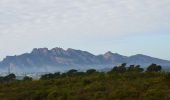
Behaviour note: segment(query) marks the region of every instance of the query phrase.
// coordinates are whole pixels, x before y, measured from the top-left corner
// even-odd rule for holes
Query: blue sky
[[[64,49],[71,48],[86,50],[91,52],[95,54],[101,54],[108,51],[116,52],[127,56],[137,54],[144,54],[156,57],[170,60],[170,45],[169,47],[170,41],[170,0],[1,0],[0,5],[0,59],[3,59],[5,56],[10,55],[21,54],[27,52],[31,52],[32,48],[46,47],[50,48],[57,47],[63,47]]]

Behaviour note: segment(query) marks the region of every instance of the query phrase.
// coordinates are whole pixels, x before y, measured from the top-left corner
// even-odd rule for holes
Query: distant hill
[[[0,69],[2,70],[6,70],[9,68],[14,71],[32,72],[43,71],[47,72],[48,71],[62,71],[74,68],[77,69],[83,70],[84,69],[93,68],[100,69],[109,67],[113,67],[115,65],[123,63],[132,64],[137,64],[142,66],[146,66],[152,63],[158,64],[164,66],[170,66],[170,61],[156,58],[140,54],[135,55],[127,57],[119,54],[110,52],[111,51],[104,53],[106,54],[96,55],[92,54],[86,51],[72,49],[70,48],[66,50],[65,50],[61,48],[54,48],[50,50],[47,48],[34,48],[31,53],[26,53],[21,55],[13,56],[8,56],[0,62]]]

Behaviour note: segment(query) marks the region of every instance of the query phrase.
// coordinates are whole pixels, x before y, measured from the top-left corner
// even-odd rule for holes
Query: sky
[[[40,48],[47,47],[50,49],[56,47],[60,47],[65,49],[70,48],[78,49],[88,51],[95,54],[102,54],[108,51],[110,51],[124,55],[128,56],[138,54],[143,54],[159,58],[170,60],[170,4],[170,0],[1,0],[0,3],[0,60],[10,55],[17,55],[28,52],[31,52],[33,48]]]

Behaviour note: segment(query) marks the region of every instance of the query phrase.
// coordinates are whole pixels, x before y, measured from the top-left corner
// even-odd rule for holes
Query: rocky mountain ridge
[[[48,66],[48,69],[53,68],[63,69],[62,68],[63,66],[67,68],[71,68],[71,66],[75,66],[73,67],[78,68],[81,66],[93,66],[102,65],[100,66],[109,65],[111,66],[123,63],[132,64],[138,64],[142,66],[145,66],[150,64],[153,63],[159,64],[163,66],[170,66],[170,61],[166,60],[164,60],[148,56],[140,54],[135,55],[131,56],[125,56],[115,53],[110,52],[110,51],[100,55],[95,55],[86,51],[72,49],[70,48],[66,50],[57,47],[50,50],[47,48],[37,48],[33,49],[31,53],[26,53],[21,55],[13,56],[8,56],[0,62],[0,69],[3,69],[9,67],[15,67],[15,69],[21,69],[30,70],[28,69],[38,70],[42,68],[47,68]]]

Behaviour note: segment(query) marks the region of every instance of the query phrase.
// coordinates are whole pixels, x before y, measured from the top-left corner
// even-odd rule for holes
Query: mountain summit
[[[104,66],[102,67],[108,66],[112,67],[115,65],[123,63],[132,64],[138,64],[142,66],[146,66],[152,63],[161,64],[159,65],[166,66],[170,66],[170,61],[166,60],[164,60],[148,56],[140,54],[135,55],[127,57],[128,56],[124,56],[117,53],[107,52],[104,54],[98,55],[94,55],[86,51],[72,49],[70,48],[66,50],[57,47],[50,50],[47,48],[34,48],[31,53],[26,53],[21,55],[15,56],[8,56],[0,62],[0,69],[6,69],[10,67],[11,67],[16,70],[27,71],[32,71],[43,70],[48,71],[52,69],[58,70],[65,69],[69,69],[73,68],[84,69],[91,67]]]

